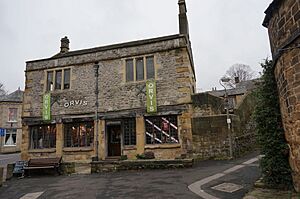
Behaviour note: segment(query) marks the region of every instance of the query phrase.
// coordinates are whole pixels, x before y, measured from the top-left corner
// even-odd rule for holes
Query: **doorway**
[[[107,127],[108,151],[107,155],[110,156],[121,156],[121,125],[113,124],[115,125],[108,125]]]

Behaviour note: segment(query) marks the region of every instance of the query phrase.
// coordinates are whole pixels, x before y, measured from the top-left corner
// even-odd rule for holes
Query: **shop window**
[[[55,88],[55,90],[68,89],[70,88],[70,69],[63,69],[65,70],[61,70],[49,71],[47,73],[47,81],[46,90],[49,91],[53,91]]]
[[[177,118],[176,114],[171,116],[161,116],[149,117],[145,117],[146,135],[146,144],[156,144],[175,143],[179,143],[178,136],[178,131]]]
[[[86,122],[84,123],[75,123],[65,124],[64,127],[64,146],[67,147],[84,147],[93,146],[94,138],[94,123],[92,122]]]
[[[14,145],[16,145],[16,136],[17,130],[15,129],[6,129],[5,140],[5,145],[9,146]]]
[[[124,131],[124,145],[136,145],[136,123],[135,118],[129,118],[131,119],[126,119],[123,121]]]
[[[57,147],[56,146],[56,128],[55,124],[50,124],[52,125],[44,125],[30,126],[30,148],[33,149],[53,148]]]
[[[142,81],[146,79],[150,79],[155,78],[155,77],[154,56],[149,56],[145,57],[141,57],[132,59],[127,59],[126,62],[126,82],[135,81]]]
[[[9,122],[16,122],[17,120],[17,113],[18,109],[16,108],[9,108],[8,119]]]

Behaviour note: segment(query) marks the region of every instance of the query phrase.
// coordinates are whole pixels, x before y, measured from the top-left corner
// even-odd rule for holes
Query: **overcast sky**
[[[49,57],[59,52],[60,40],[63,36],[68,36],[70,40],[70,50],[75,50],[100,46],[104,45],[174,34],[178,34],[178,9],[177,0],[42,0],[0,0],[0,80],[11,93],[19,87],[24,90],[24,79],[25,61]],[[272,0],[211,0],[207,1],[201,0],[186,0],[187,5],[191,39],[197,79],[197,89],[202,91],[209,90],[213,87],[220,87],[218,81],[230,66],[236,63],[248,64],[256,71],[261,71],[260,62],[267,57],[270,57],[270,51],[267,30],[261,25],[264,17],[264,12]]]

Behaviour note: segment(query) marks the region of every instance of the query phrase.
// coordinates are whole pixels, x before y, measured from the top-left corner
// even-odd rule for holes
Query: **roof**
[[[265,17],[262,25],[265,27],[268,27],[270,19],[272,18],[275,11],[277,11],[281,4],[282,2],[283,4],[283,0],[273,0],[273,1],[264,12],[266,15]]]
[[[3,96],[0,97],[0,102],[22,102],[23,100],[23,91],[22,91],[19,89],[7,95]]]
[[[256,88],[258,83],[261,82],[261,79],[257,78],[259,79],[255,79],[244,81],[242,81],[236,84],[236,88],[231,89],[227,89],[228,96],[237,95],[241,95],[246,93]],[[225,90],[216,90],[212,91],[208,91],[208,93],[209,93],[216,96],[220,97],[225,96]]]
[[[174,34],[176,35],[171,35],[159,37],[148,39],[133,41],[122,43],[115,44],[104,46],[79,50],[71,51],[64,53],[59,53],[49,58],[35,60],[27,61],[27,63],[33,62],[42,61],[60,58],[74,56],[103,51],[116,49],[121,48],[133,47],[135,46],[149,44],[163,41],[176,39],[179,38],[186,38],[186,35],[178,34]]]

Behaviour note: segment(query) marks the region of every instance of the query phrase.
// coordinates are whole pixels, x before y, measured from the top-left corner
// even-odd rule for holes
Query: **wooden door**
[[[108,138],[108,156],[121,156],[121,125],[110,125],[112,126],[107,126]]]

